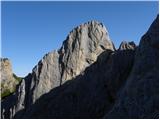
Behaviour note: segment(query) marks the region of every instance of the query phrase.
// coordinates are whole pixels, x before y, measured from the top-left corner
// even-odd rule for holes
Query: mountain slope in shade
[[[159,116],[159,16],[157,16],[157,17],[150,27],[148,31],[146,33],[141,39],[140,44],[136,52],[134,63],[131,74],[130,75],[127,80],[126,84],[120,94],[119,98],[114,106],[110,112],[106,114],[105,118],[158,118]]]
[[[19,118],[24,118],[102,118],[105,112],[106,112],[111,108],[114,103],[116,99],[116,94],[118,90],[120,90],[121,87],[125,81],[133,64],[134,52],[133,50],[129,50],[119,51],[114,52],[110,50],[107,50],[104,52],[99,56],[97,61],[86,69],[83,74],[81,74],[73,79],[65,83],[60,87],[58,87],[46,94],[41,97],[36,102],[28,111],[24,114],[22,110],[23,115]],[[17,118],[18,118],[20,113],[18,113],[16,117]],[[120,63],[125,62],[125,65]],[[44,101],[49,101],[47,102]]]

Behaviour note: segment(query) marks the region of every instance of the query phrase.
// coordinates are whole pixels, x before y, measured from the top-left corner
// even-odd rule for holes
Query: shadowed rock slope
[[[130,74],[124,87],[122,91],[120,92],[119,97],[117,101],[114,106],[110,112],[106,114],[105,118],[158,118],[159,116],[159,16],[157,16],[156,20],[153,22],[149,29],[146,33],[141,39],[140,44],[136,51],[134,63],[131,74]]]
[[[129,72],[131,69],[133,62],[134,55],[134,51],[132,50],[126,50],[118,51],[114,52],[110,50],[107,50],[101,54],[98,58],[97,62],[88,67],[83,73],[71,80],[66,82],[60,87],[58,87],[54,89],[47,94],[43,95],[39,100],[37,100],[35,104],[24,114],[22,110],[23,115],[19,117],[26,118],[101,118],[104,116],[105,112],[108,112],[114,103],[116,99],[116,94],[117,92],[125,81],[128,76]],[[18,113],[17,116],[19,119],[18,115],[21,113]],[[126,64],[121,64],[123,62]]]

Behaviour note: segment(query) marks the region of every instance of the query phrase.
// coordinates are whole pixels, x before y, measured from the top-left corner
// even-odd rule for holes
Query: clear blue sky
[[[114,43],[117,48],[122,40],[133,41],[138,44],[142,35],[146,32],[152,22],[158,14],[158,2],[107,2],[2,2],[2,57],[8,57],[12,62],[13,70],[16,74],[20,76],[24,76],[28,74],[32,69],[44,55],[46,53],[53,50],[57,49],[61,46],[63,41],[71,30],[82,23],[92,20],[96,20],[104,23],[109,32],[110,37]]]

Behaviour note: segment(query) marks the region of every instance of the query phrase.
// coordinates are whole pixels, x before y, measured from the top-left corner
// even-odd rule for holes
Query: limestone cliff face
[[[53,88],[59,86],[65,82],[66,81],[72,79],[79,74],[84,71],[86,67],[87,67],[96,61],[98,56],[104,51],[107,49],[114,51],[114,47],[110,39],[107,31],[105,27],[105,26],[100,23],[95,21],[91,21],[91,22],[86,23],[79,26],[72,30],[65,41],[64,41],[62,46],[58,51],[51,52],[45,55],[44,57],[33,70],[32,74],[30,90],[33,93],[29,95],[31,96],[29,97],[33,97],[33,103],[43,94],[48,92],[49,91]]]
[[[38,99],[42,94],[46,93],[51,90],[51,89],[60,85],[60,81],[61,75],[60,77],[59,59],[59,55],[57,51],[53,51],[45,55],[33,69],[32,74],[31,72],[30,78],[26,77],[26,81],[30,81],[29,85],[28,83],[27,86],[28,90],[27,91],[29,96],[28,96],[30,103],[28,103],[28,105],[34,103],[36,99]]]
[[[109,33],[108,32],[103,24],[96,21],[92,21],[81,25],[73,30],[68,36],[66,40],[67,41],[64,41],[62,46],[60,50],[59,49],[60,56],[61,74],[62,76],[61,80],[62,82],[71,79],[79,74],[83,71],[85,70],[85,68],[93,63],[97,60],[97,56],[101,54],[106,49],[114,51],[114,47],[109,37]]]
[[[23,106],[27,109],[42,95],[48,92],[52,89],[61,85],[68,80],[72,79],[84,71],[85,69],[96,61],[98,56],[107,49],[113,51],[115,50],[114,46],[110,40],[108,32],[103,24],[95,21],[91,21],[91,22],[86,23],[79,26],[72,30],[63,43],[62,47],[57,51],[54,51],[49,53],[45,55],[33,69],[32,73],[27,76],[24,81],[20,86],[25,86],[25,88],[23,92],[25,93],[25,99],[22,99],[21,104],[22,102],[23,104],[25,100],[25,104]],[[10,105],[10,109],[16,109],[11,106]],[[4,107],[4,114],[6,110]],[[3,101],[3,102],[4,103],[9,101]],[[20,107],[23,105],[19,105],[18,107]],[[15,108],[18,109],[22,109],[20,108]]]

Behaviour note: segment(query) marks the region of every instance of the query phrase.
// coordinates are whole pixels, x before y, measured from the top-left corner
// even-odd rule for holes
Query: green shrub
[[[13,77],[19,82],[24,78],[16,76],[13,72]]]
[[[2,93],[1,92],[1,96],[2,100],[3,98],[8,96],[12,94],[14,91],[9,91],[11,90],[7,89]]]
[[[7,88],[4,88],[4,84],[1,83],[1,90],[2,88],[7,90],[4,90],[3,94],[1,91],[1,99],[3,99],[8,96],[14,93],[16,89],[16,85],[11,89]],[[23,78],[19,77],[14,74],[13,75],[13,76],[17,82],[17,83],[15,84],[19,84]]]

